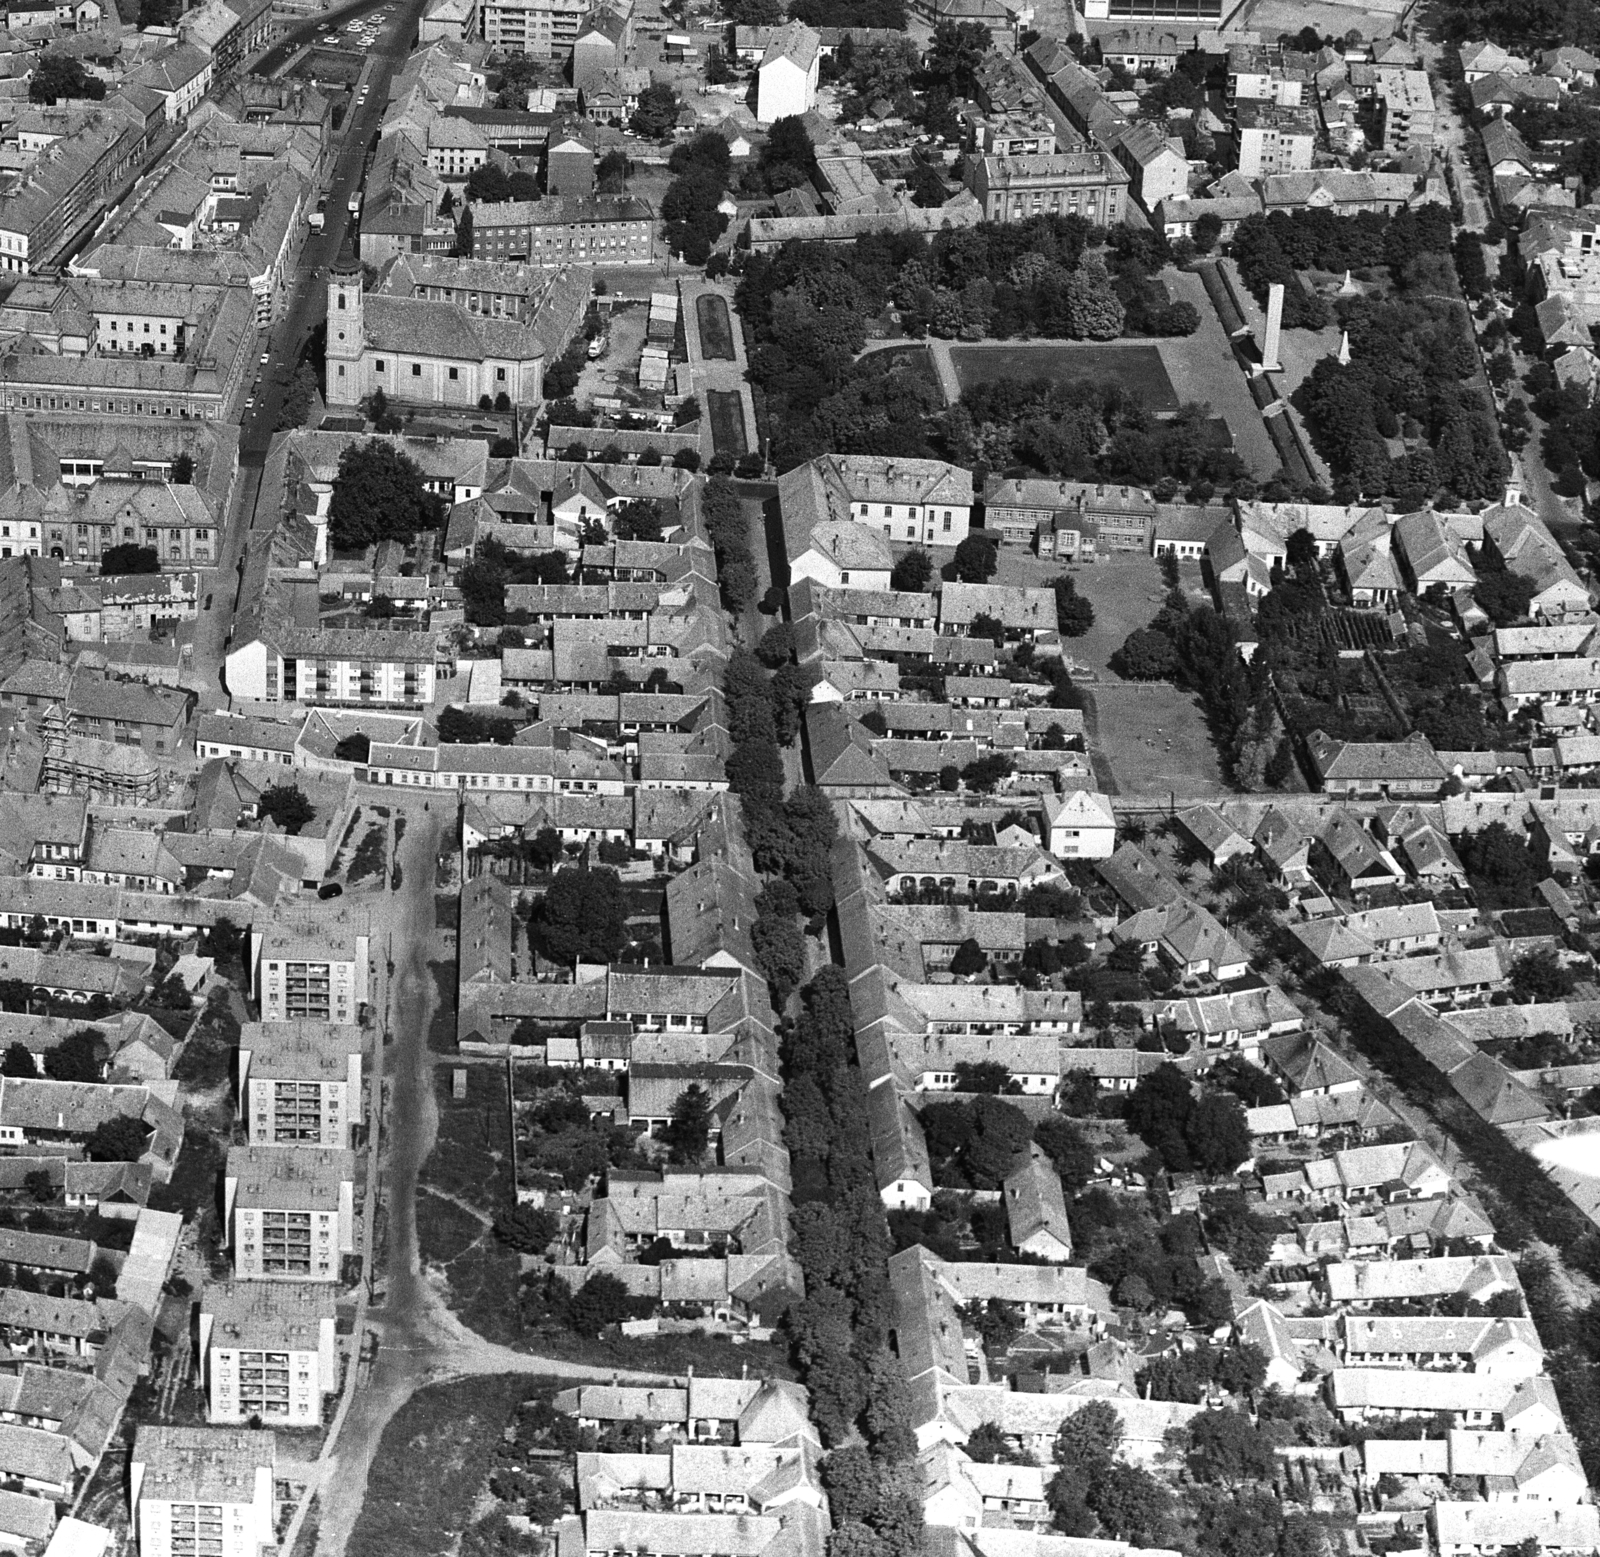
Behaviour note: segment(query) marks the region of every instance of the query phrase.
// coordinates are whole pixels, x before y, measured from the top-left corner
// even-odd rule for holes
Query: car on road
[[[260,354],[259,361],[260,365],[265,365],[269,363],[270,357],[270,352],[264,352]]]

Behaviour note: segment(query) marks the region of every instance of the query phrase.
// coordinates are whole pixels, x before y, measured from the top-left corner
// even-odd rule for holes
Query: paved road
[[[381,1344],[369,1383],[357,1390],[331,1453],[319,1466],[320,1516],[317,1557],[340,1557],[358,1518],[368,1472],[385,1426],[416,1389],[454,1377],[514,1372],[609,1381],[616,1375],[641,1382],[659,1380],[660,1374],[578,1364],[494,1345],[462,1326],[421,1272],[414,1206],[420,1169],[434,1143],[438,1123],[434,1068],[441,1062],[427,1047],[435,1000],[429,957],[436,954],[434,871],[442,826],[454,824],[454,801],[401,797],[386,789],[384,799],[408,822],[399,852],[403,886],[375,908],[373,941],[391,946],[394,965],[386,1008],[391,1042],[384,1056],[389,1101],[382,1125],[382,1180],[388,1224],[384,1297],[367,1312]]]
[[[262,470],[285,395],[315,331],[325,319],[327,273],[348,233],[356,242],[346,203],[360,188],[366,150],[375,143],[392,77],[408,56],[425,0],[402,0],[369,53],[361,84],[371,87],[365,103],[353,109],[340,131],[327,196],[326,226],[322,233],[307,230],[289,303],[261,346],[269,361],[263,369],[254,407],[245,414],[241,429],[239,471],[228,523],[215,573],[207,577],[205,589],[214,604],[202,613],[196,631],[195,664],[207,680],[201,708],[227,706],[221,679],[222,652],[232,625],[245,539],[254,519]],[[296,26],[295,35],[275,48],[291,52],[326,22],[377,9],[386,0],[362,0]]]

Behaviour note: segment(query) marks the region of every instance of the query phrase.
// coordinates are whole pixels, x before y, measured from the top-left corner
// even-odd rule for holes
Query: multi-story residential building
[[[468,179],[473,171],[489,160],[490,148],[488,139],[478,128],[463,118],[439,115],[429,123],[427,134],[428,165],[441,179],[458,184]]]
[[[465,42],[478,38],[481,26],[477,0],[429,0],[418,28],[418,42],[424,44],[439,41],[454,41]]]
[[[353,1147],[352,1129],[363,1122],[362,1060],[366,1037],[360,1027],[313,1021],[245,1023],[239,1036],[239,1114],[254,1144]]]
[[[226,663],[227,684],[235,697],[271,702],[329,705],[425,707],[431,703],[439,655],[431,636],[420,632],[342,629],[304,629],[264,622],[248,640],[228,652]]]
[[[984,156],[970,159],[968,175],[969,188],[982,205],[988,221],[1015,222],[1042,215],[1077,215],[1101,226],[1121,222],[1130,176],[1120,163],[1106,152],[1097,150],[1020,156]]]
[[[1426,71],[1420,69],[1378,66],[1377,71],[1377,91],[1381,109],[1382,145],[1386,151],[1401,152],[1414,148],[1429,148],[1433,142],[1435,125],[1435,107],[1430,80]]]
[[[307,1283],[236,1282],[206,1285],[199,1302],[199,1348],[208,1404],[208,1421],[218,1425],[256,1420],[264,1424],[302,1427],[319,1425],[324,1398],[338,1389],[339,1371],[335,1332],[336,1296],[327,1285]]]
[[[112,679],[89,671],[75,673],[66,702],[66,712],[72,733],[142,748],[148,752],[167,756],[177,751],[193,702],[194,694]]]
[[[241,1279],[298,1282],[335,1282],[340,1279],[343,1256],[354,1252],[354,1155],[348,1150],[252,1146],[233,1148],[228,1155],[224,1185],[224,1217],[231,1236],[235,1276]]]
[[[587,0],[481,0],[480,19],[483,40],[497,53],[519,54],[538,59],[567,59],[581,32],[584,19],[590,10]]]
[[[1259,179],[1269,175],[1310,170],[1316,137],[1316,118],[1310,110],[1278,107],[1274,102],[1240,101],[1235,111],[1239,172],[1249,179]]]
[[[580,265],[650,264],[653,259],[654,214],[646,202],[629,195],[597,195],[588,197],[558,196],[536,200],[478,204],[473,206],[473,256],[484,259],[520,261],[547,268]]]
[[[310,1021],[348,1025],[357,1024],[368,997],[369,961],[369,935],[367,923],[344,910],[335,915],[319,914],[296,921],[282,917],[251,929],[256,991],[263,1023]]]
[[[1164,202],[1186,196],[1188,189],[1188,164],[1181,140],[1164,136],[1154,125],[1136,122],[1122,131],[1112,144],[1116,157],[1127,170],[1132,182],[1132,192],[1148,212],[1152,212]]]
[[[820,525],[848,521],[880,530],[887,540],[955,547],[967,536],[974,499],[970,472],[942,461],[872,456],[823,455],[786,476],[780,491],[784,532],[791,561],[804,553]],[[869,587],[885,587],[873,581]]]
[[[276,1438],[271,1432],[139,1425],[130,1459],[130,1493],[140,1557],[257,1557],[261,1549],[275,1545]]]
[[[110,100],[76,131],[45,146],[30,165],[0,196],[0,269],[27,272],[51,260],[103,207],[110,191],[142,166],[149,149],[149,135],[143,122],[117,111],[120,105]]]
[[[967,120],[969,153],[1001,157],[1048,155],[1067,148],[1061,147],[1053,122],[1043,113],[1019,111],[1000,115],[973,114]]]
[[[213,82],[225,78],[243,61],[267,45],[276,33],[278,20],[271,0],[209,0],[203,5],[180,18],[180,35],[185,42],[212,58]]]
[[[799,21],[792,21],[773,32],[758,68],[757,118],[759,123],[770,124],[781,118],[806,114],[814,105],[819,75],[821,38],[818,32]]]
[[[183,121],[204,98],[213,78],[216,63],[208,52],[191,44],[180,44],[153,59],[133,72],[129,79],[131,84],[145,88],[160,97],[166,122],[170,125]]]

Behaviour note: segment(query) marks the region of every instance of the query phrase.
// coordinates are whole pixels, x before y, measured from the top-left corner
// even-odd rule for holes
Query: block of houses
[[[1359,1309],[1364,1305],[1397,1299],[1422,1301],[1455,1294],[1483,1303],[1498,1292],[1519,1292],[1522,1288],[1513,1262],[1505,1255],[1472,1255],[1389,1262],[1348,1261],[1329,1264],[1322,1274],[1331,1303]]]
[[[1249,965],[1248,953],[1207,909],[1189,899],[1181,898],[1168,905],[1143,910],[1118,924],[1112,931],[1112,940],[1118,944],[1134,943],[1157,956],[1183,978],[1201,977],[1226,982],[1243,976]]]
[[[1334,739],[1321,731],[1314,731],[1307,739],[1307,750],[1321,786],[1326,793],[1357,798],[1437,798],[1449,774],[1426,739],[1418,734],[1400,742],[1347,742]]]
[[[1002,1192],[1007,1218],[1009,1242],[1016,1251],[1054,1263],[1065,1263],[1070,1259],[1073,1247],[1061,1180],[1050,1160],[1037,1146],[1030,1148],[1026,1161],[1005,1179]]]
[[[1336,1052],[1325,1040],[1314,1033],[1301,1032],[1268,1038],[1262,1045],[1262,1054],[1268,1068],[1281,1082],[1290,1097],[1332,1094],[1359,1091],[1366,1085],[1362,1073]]]
[[[1544,1349],[1531,1320],[1514,1318],[1452,1318],[1417,1316],[1388,1317],[1342,1314],[1336,1348],[1341,1361],[1353,1367],[1390,1366],[1472,1373],[1512,1380],[1535,1378],[1544,1372]]]

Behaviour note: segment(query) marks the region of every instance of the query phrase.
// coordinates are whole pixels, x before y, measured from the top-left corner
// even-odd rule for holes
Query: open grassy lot
[[[1140,396],[1150,413],[1175,412],[1180,404],[1158,347],[1151,344],[1121,341],[1099,343],[1054,341],[951,347],[950,355],[962,388],[1003,379],[1030,381],[1043,377],[1064,382],[1085,379],[1098,383],[1111,383]]]
[[[1135,684],[1112,681],[1084,687],[1089,701],[1088,730],[1098,779],[1115,795],[1157,798],[1175,791],[1179,794],[1227,789],[1201,708],[1193,695],[1164,683]]]
[[[440,1123],[436,1143],[421,1170],[416,1208],[419,1248],[423,1264],[440,1267],[449,1283],[449,1305],[462,1321],[490,1341],[513,1342],[521,1333],[517,1295],[518,1255],[494,1235],[493,1218],[514,1204],[508,1108],[504,1073],[498,1066],[467,1067],[467,1095],[458,1101],[451,1094],[449,1068],[435,1068]]]
[[[393,1557],[399,1553],[434,1554],[457,1550],[478,1509],[506,1429],[514,1423],[524,1400],[553,1394],[559,1383],[516,1374],[461,1379],[420,1390],[400,1409],[386,1427],[370,1469],[362,1509],[346,1547],[346,1557]]]

